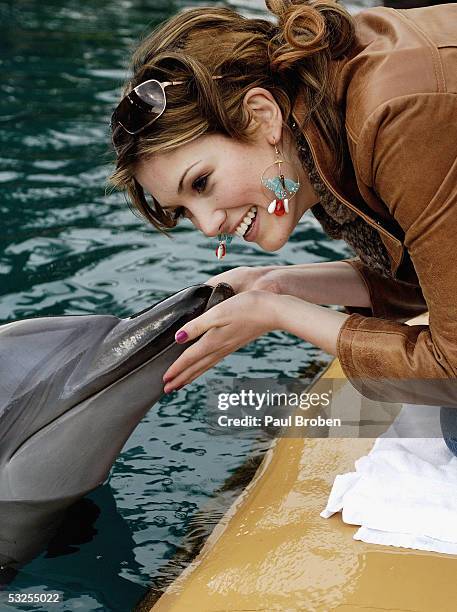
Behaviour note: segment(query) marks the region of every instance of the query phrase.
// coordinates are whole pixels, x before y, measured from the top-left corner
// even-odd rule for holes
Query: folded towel
[[[325,519],[337,512],[342,512],[342,520],[346,523],[362,526],[355,534],[354,539],[374,543],[452,554],[457,554],[457,459],[447,447],[442,437],[424,438],[403,438],[398,435],[403,430],[414,436],[411,427],[417,414],[428,415],[431,421],[439,424],[440,407],[434,406],[405,405],[388,431],[377,439],[370,453],[355,462],[355,472],[336,476],[325,510],[320,514]]]

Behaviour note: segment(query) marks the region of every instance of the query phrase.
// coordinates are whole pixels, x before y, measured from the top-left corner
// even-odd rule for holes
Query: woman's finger
[[[179,343],[183,343],[197,338],[210,329],[222,326],[226,323],[221,320],[221,315],[225,308],[225,302],[222,302],[201,315],[190,321],[178,330],[175,335],[175,340]]]
[[[203,357],[211,355],[218,350],[219,346],[216,342],[214,337],[216,329],[212,328],[198,341],[183,352],[180,356],[169,368],[165,373],[162,380],[166,383],[171,381],[174,379],[193,364],[198,363]]]
[[[167,393],[180,388],[185,385],[190,383],[216,364],[226,355],[216,353],[213,353],[204,357],[184,370],[178,375],[165,385],[164,391]]]

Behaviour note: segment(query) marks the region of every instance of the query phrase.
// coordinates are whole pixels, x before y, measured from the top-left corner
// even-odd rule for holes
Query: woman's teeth
[[[243,237],[246,232],[253,221],[255,217],[257,210],[256,206],[252,206],[243,220],[236,229],[235,232],[239,237]]]

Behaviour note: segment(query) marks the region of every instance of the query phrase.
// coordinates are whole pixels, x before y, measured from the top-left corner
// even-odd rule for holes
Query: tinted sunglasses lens
[[[165,110],[165,96],[163,87],[158,81],[150,81],[141,84],[134,90],[140,100],[149,107],[149,112],[159,115]]]
[[[112,138],[112,142],[116,151],[119,151],[121,147],[125,144],[128,135],[126,131],[123,129],[119,123],[115,123],[111,122]]]
[[[165,108],[165,98],[164,91],[159,83],[155,81],[151,81],[140,85],[124,97],[112,115],[111,124],[112,129],[115,130],[116,125],[119,124],[127,131],[132,134],[135,134],[157,119],[163,112]]]

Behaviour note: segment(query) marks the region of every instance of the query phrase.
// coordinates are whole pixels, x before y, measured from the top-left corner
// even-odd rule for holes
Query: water
[[[154,0],[94,0],[76,5],[68,0],[28,0],[0,2],[0,61],[1,65],[0,100],[0,324],[21,318],[54,315],[111,313],[123,317],[142,310],[170,293],[237,265],[290,264],[340,259],[350,255],[343,242],[329,241],[311,215],[306,215],[287,244],[278,254],[268,254],[251,245],[234,242],[227,259],[222,264],[214,258],[215,243],[182,224],[172,241],[152,230],[130,212],[120,194],[104,194],[110,167],[108,120],[125,73],[125,59],[136,40],[154,24],[181,8],[185,3]],[[270,442],[250,436],[238,439],[209,436],[203,426],[206,376],[171,397],[166,397],[147,415],[125,446],[112,471],[110,481],[83,501],[67,527],[67,533],[45,554],[28,564],[0,597],[0,610],[49,610],[39,604],[6,606],[6,593],[58,592],[65,603],[52,605],[52,610],[127,611],[141,598],[153,578],[163,573],[163,565],[184,547],[184,534],[199,510],[214,502],[215,491],[250,455],[258,456]],[[330,358],[314,347],[283,333],[271,333],[225,359],[210,374],[221,376],[276,376],[278,371],[291,376],[308,375]],[[231,3],[246,14],[262,14],[262,2]]]

